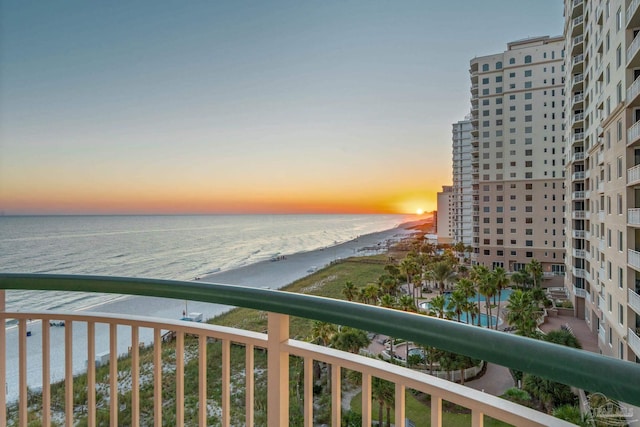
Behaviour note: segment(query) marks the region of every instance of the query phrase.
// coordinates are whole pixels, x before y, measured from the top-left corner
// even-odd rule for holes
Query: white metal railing
[[[628,48],[626,54],[626,60],[627,64],[628,64],[638,51],[640,47],[640,37],[636,36]]]
[[[583,62],[584,60],[584,54],[580,54],[573,57],[573,65],[576,65]]]
[[[579,36],[574,37],[572,41],[573,45],[574,46],[578,44],[583,42],[584,37],[583,35],[579,35]]]
[[[585,191],[576,191],[572,193],[572,199],[584,199],[585,197]]]
[[[574,85],[583,81],[584,79],[584,74],[582,73],[575,75],[573,79],[573,83]]]
[[[573,124],[578,121],[583,121],[584,119],[584,112],[573,115],[572,120],[572,124]]]
[[[598,295],[598,309],[602,312],[606,311],[605,310],[605,299],[600,295]]]
[[[585,211],[573,211],[572,214],[572,218],[575,219],[584,219],[586,218],[586,214]]]
[[[573,252],[573,256],[576,257],[581,258],[585,258],[586,253],[585,250],[579,249],[574,249]]]
[[[583,2],[583,0],[574,0],[573,3],[573,7],[576,7],[582,4]]]
[[[574,143],[580,141],[584,139],[584,132],[580,132],[573,134],[572,138],[572,142]]]
[[[604,156],[603,152],[600,151],[596,153],[596,158],[597,164],[602,164],[604,161]]]
[[[575,161],[579,161],[584,160],[585,156],[585,153],[583,152],[577,152],[573,154],[572,160],[575,162]]]
[[[603,325],[599,325],[598,331],[598,335],[599,339],[602,343],[606,343],[606,331],[604,326]]]
[[[629,23],[630,22],[632,17],[638,8],[640,4],[640,0],[632,0],[626,10],[625,16],[626,20],[625,22]]]
[[[637,140],[640,136],[640,120],[636,122],[628,129],[627,134],[627,145],[631,144]]]
[[[640,315],[640,295],[637,293],[632,289],[628,289],[628,303],[629,305],[634,311]]]
[[[584,93],[576,93],[573,98],[573,102],[576,103],[583,101],[584,97]]]
[[[598,276],[600,281],[605,281],[606,277],[605,269],[602,266],[598,271]],[[603,250],[604,246],[603,244],[602,247],[603,248],[599,248],[601,252]],[[599,242],[603,242],[602,240]]]
[[[634,329],[628,328],[628,344],[629,346],[638,357],[640,357],[640,338]]]
[[[584,171],[580,171],[578,172],[574,172],[572,175],[572,180],[583,180],[585,177],[585,173]]]
[[[572,235],[573,233],[573,238],[584,239],[585,237],[585,231],[583,230],[573,230]]]
[[[628,224],[633,225],[640,225],[640,208],[630,208],[627,213],[628,217],[627,220]]]
[[[628,249],[628,263],[629,265],[637,270],[640,270],[640,252],[636,251],[632,249]]]
[[[304,376],[301,393],[305,426],[313,426],[313,366],[316,361],[331,365],[331,425],[341,425],[341,369],[347,369],[362,373],[362,425],[372,425],[372,378],[377,377],[392,382],[395,388],[395,425],[405,425],[405,392],[410,389],[431,394],[431,425],[442,425],[442,400],[470,408],[473,425],[482,425],[484,414],[515,425],[530,426],[566,425],[558,419],[477,390],[383,361],[295,340],[289,339],[289,315],[268,313],[268,334],[196,323],[107,314],[69,314],[61,312],[2,313],[0,319],[18,319],[20,365],[16,374],[20,382],[19,415],[22,425],[26,425],[28,410],[26,381],[30,358],[27,353],[27,320],[37,319],[42,321],[42,401],[42,424],[50,426],[52,410],[50,386],[48,380],[51,340],[50,320],[65,321],[64,341],[58,344],[64,349],[65,380],[64,387],[64,417],[67,427],[74,424],[74,385],[72,368],[73,352],[80,349],[74,345],[74,329],[87,328],[87,412],[90,425],[94,425],[98,408],[96,404],[98,389],[107,394],[110,425],[119,425],[119,392],[109,392],[124,386],[118,370],[118,336],[123,326],[131,329],[131,384],[138,384],[145,380],[153,382],[153,415],[155,425],[163,425],[163,409],[166,405],[163,379],[168,369],[175,378],[175,426],[184,427],[186,409],[197,411],[198,426],[208,425],[210,398],[207,394],[208,340],[220,340],[222,355],[218,362],[221,370],[219,421],[224,427],[235,424],[231,418],[232,408],[239,404],[232,399],[231,344],[245,347],[243,382],[245,390],[243,425],[255,425],[254,389],[259,375],[265,375],[269,384],[267,422],[269,426],[288,425],[289,355],[302,358]],[[95,345],[97,324],[106,324],[109,331],[108,385],[96,381]],[[139,333],[141,328],[152,328],[154,338],[152,363],[141,363]],[[198,358],[198,390],[185,388],[185,356]],[[170,331],[171,339],[175,341],[175,361],[168,367],[163,359],[163,331]],[[139,426],[141,397],[138,387],[131,387],[132,425]],[[260,373],[255,364],[254,349],[267,349],[267,374]],[[193,344],[186,343],[186,336],[197,337]],[[151,370],[153,375],[144,375],[144,369]]]
[[[632,167],[627,170],[627,185],[632,184],[637,182],[640,181],[640,164],[639,164]]]
[[[573,25],[574,27],[580,25],[583,21],[584,20],[583,16],[579,16],[573,20]]]
[[[627,95],[626,100],[628,103],[630,102],[637,97],[640,92],[640,77],[639,77],[634,80],[634,81],[629,87],[627,90],[626,97]]]
[[[573,286],[573,291],[574,295],[578,297],[585,298],[586,296],[586,290],[582,288],[579,288],[574,285]],[[579,269],[583,271],[585,270]],[[576,277],[580,277],[582,276],[578,276]]]

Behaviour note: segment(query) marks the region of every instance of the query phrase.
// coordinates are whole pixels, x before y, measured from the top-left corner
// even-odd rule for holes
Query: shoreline
[[[407,237],[416,232],[407,225],[412,223],[404,223],[394,228],[364,235],[346,242],[324,248],[284,256],[282,260],[275,261],[267,260],[228,270],[214,273],[199,279],[204,282],[256,287],[268,287],[272,289],[279,289],[307,276],[337,260],[359,255],[363,256],[387,251],[388,247],[387,242]],[[130,314],[178,320],[182,317],[182,311],[203,313],[204,319],[211,319],[224,313],[235,307],[219,304],[192,302],[155,297],[133,296],[125,296],[101,304],[97,304],[78,310],[102,313]],[[41,323],[34,322],[28,325],[31,335],[27,341],[29,348],[27,362],[28,367],[27,383],[30,388],[36,389],[42,386],[41,370],[42,356],[42,349],[39,342],[41,337]],[[7,401],[17,400],[18,368],[18,330],[14,327],[7,330]],[[51,335],[50,360],[51,382],[64,379],[64,327],[52,327],[50,331]],[[80,323],[73,326],[73,375],[86,371],[87,347],[87,325]],[[99,354],[109,351],[109,329],[106,324],[96,324],[95,333],[95,353]],[[117,354],[125,354],[131,344],[130,333],[123,331],[117,334]],[[142,327],[139,339],[140,343],[149,344],[153,342],[153,332]]]

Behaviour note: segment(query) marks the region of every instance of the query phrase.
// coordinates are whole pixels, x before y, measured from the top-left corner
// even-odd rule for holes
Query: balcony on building
[[[628,344],[631,349],[636,355],[639,359],[640,357],[640,336],[639,338],[640,331],[637,329],[635,330],[631,328],[628,328],[628,339],[627,337]]]
[[[634,68],[640,66],[640,38],[637,34],[627,49],[626,54],[627,68]]]
[[[578,239],[584,239],[585,237],[585,231],[583,230],[572,230],[572,237]]]
[[[640,13],[639,8],[640,4],[640,0],[631,0],[626,10],[625,16],[626,28],[628,29],[632,29],[640,26]]]
[[[573,98],[574,107],[577,104],[581,104],[584,100],[584,93],[582,92],[578,92],[580,93],[574,93]]]
[[[577,127],[583,127],[584,121],[584,112],[580,112],[576,114],[573,114],[572,118],[571,125]]]
[[[605,308],[605,300],[603,296],[602,295],[598,295],[598,310],[599,308],[600,312],[603,312]]]
[[[586,192],[584,191],[575,191],[573,192],[572,193],[572,199],[574,200],[578,200],[585,199],[586,197]]]
[[[572,57],[583,52],[583,41],[584,37],[583,35],[579,35],[575,37],[573,37],[571,47],[571,55]]]
[[[640,77],[639,75],[627,89],[626,96],[627,107],[631,108],[632,107],[636,107],[640,106]]]
[[[573,249],[573,256],[577,258],[585,258],[586,256],[586,251],[582,249]]]
[[[584,54],[578,54],[572,58],[572,62],[571,73],[573,74],[580,73],[583,71],[584,59]]]
[[[572,173],[571,177],[572,181],[580,180],[584,180],[585,178],[585,171],[579,171]]]
[[[571,21],[571,25],[570,29],[572,37],[576,37],[583,32],[583,23],[584,19],[583,16],[578,16]]]
[[[216,421],[223,426],[232,425],[231,412],[242,414],[244,425],[254,426],[259,411],[266,412],[264,424],[270,427],[289,425],[290,396],[296,393],[301,413],[300,425],[312,427],[314,412],[314,364],[330,365],[331,385],[329,393],[331,425],[341,426],[343,370],[355,371],[361,379],[362,426],[372,426],[374,378],[390,381],[395,404],[393,419],[396,426],[406,425],[406,395],[414,390],[430,396],[430,425],[443,425],[443,401],[470,409],[470,425],[479,426],[489,417],[520,426],[567,426],[572,425],[551,416],[471,388],[396,364],[301,341],[289,337],[290,316],[337,324],[417,342],[542,376],[577,388],[601,392],[608,397],[639,406],[638,384],[627,380],[640,375],[639,365],[596,354],[451,321],[368,305],[267,289],[162,280],[89,276],[21,275],[0,273],[0,327],[9,319],[17,321],[16,350],[20,361],[10,387],[17,389],[17,417],[21,426],[26,426],[35,404],[42,415],[42,425],[51,425],[53,406],[60,406],[65,425],[74,425],[74,416],[87,416],[88,425],[95,425],[98,414],[108,415],[110,425],[139,425],[141,402],[146,398],[150,404],[148,416],[158,425],[163,425],[163,411],[170,406],[176,426],[184,426],[187,411],[198,418],[192,423],[204,426],[209,424],[211,403],[219,406],[215,412]],[[84,312],[38,311],[7,312],[4,306],[4,289],[54,291],[72,293],[78,290],[193,300],[248,308],[263,311],[267,322],[266,331],[260,333],[202,323],[130,315]],[[64,321],[64,339],[54,343],[63,349],[63,381],[59,403],[54,403],[50,378],[52,337],[58,334],[51,325]],[[79,395],[75,385],[71,350],[86,352],[86,382],[82,387],[82,413],[77,412]],[[107,332],[109,349],[102,370],[108,372],[108,384],[98,383],[95,347],[99,329]],[[217,363],[222,375],[219,399],[208,395],[209,370],[212,363]],[[150,373],[144,373],[140,337],[143,329],[152,334]],[[118,340],[126,330],[129,344],[128,381],[118,358]],[[35,369],[41,370],[41,395],[36,401],[27,385],[27,374]],[[127,382],[139,385],[144,376],[152,387],[152,394],[144,398],[138,386],[126,394],[120,389]],[[0,425],[7,425],[7,391],[3,386],[0,390]],[[30,320],[38,320],[42,339],[26,337]],[[265,407],[255,407],[255,391],[260,386],[267,390]],[[195,361],[196,387],[185,375],[187,359]],[[5,361],[7,333],[0,334],[0,360]],[[38,347],[41,368],[29,365],[34,359],[26,354]],[[242,372],[232,372],[232,354],[242,360]],[[300,364],[300,377],[290,382],[292,363]],[[213,361],[209,356],[214,342],[220,347],[221,356]],[[119,419],[122,406],[130,407],[132,420]],[[82,342],[75,342],[77,330],[87,330]],[[264,355],[264,367],[258,368],[256,352]],[[172,358],[170,370],[165,370],[164,359],[170,353]],[[0,365],[0,380],[8,379],[5,365]],[[169,389],[163,378],[174,378],[175,389]],[[163,343],[165,332],[175,348]],[[586,295],[584,289],[573,289],[576,294]],[[103,406],[98,406],[98,394],[102,395]]]
[[[584,140],[584,132],[580,131],[581,132],[575,132],[572,136],[572,143],[575,143],[580,142]]]
[[[637,251],[632,249],[628,249],[628,265],[633,268],[637,271],[640,271],[640,252]]]
[[[582,90],[583,87],[584,75],[583,73],[579,73],[574,75],[572,81],[572,90]]]
[[[571,17],[575,19],[579,16],[581,16],[583,12],[583,8],[584,0],[573,0],[571,4]]]
[[[604,325],[602,324],[601,323],[598,327],[598,337],[601,343],[604,344],[606,343],[606,330]]]
[[[578,151],[580,152],[574,152],[574,153],[571,158],[572,162],[574,162],[583,161],[585,158],[585,153],[582,151]]]
[[[639,316],[640,314],[640,296],[639,294],[640,290],[640,286],[638,286],[635,290],[633,289],[628,289],[628,301],[629,307],[631,307]]]
[[[631,146],[637,143],[640,138],[640,120],[637,120],[627,131],[627,146]]]

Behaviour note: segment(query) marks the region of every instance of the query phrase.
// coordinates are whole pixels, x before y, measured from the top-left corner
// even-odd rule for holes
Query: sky
[[[0,214],[383,213],[407,213],[436,209],[436,192],[451,184],[451,125],[469,113],[469,62],[471,58],[504,51],[507,42],[533,36],[562,34],[562,0],[356,1],[138,1],[132,2],[28,1],[0,1]]]

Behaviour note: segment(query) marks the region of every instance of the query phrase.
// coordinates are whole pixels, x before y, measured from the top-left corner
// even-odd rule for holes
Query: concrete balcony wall
[[[632,289],[628,289],[628,301],[629,307],[631,307],[636,313],[640,315],[640,295],[633,290]]]

